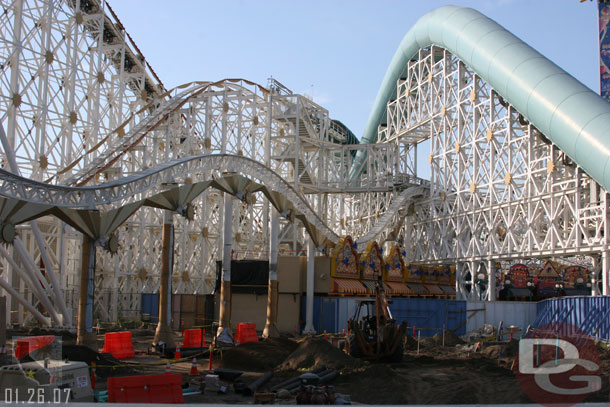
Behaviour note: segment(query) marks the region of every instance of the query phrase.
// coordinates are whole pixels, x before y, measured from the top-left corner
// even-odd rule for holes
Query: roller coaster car
[[[377,282],[375,299],[359,301],[354,317],[348,319],[348,329],[350,333],[348,337],[349,354],[354,357],[365,358],[371,358],[393,362],[401,362],[403,354],[403,341],[407,324],[404,320],[398,327],[392,316],[384,293],[379,282]],[[363,308],[367,308],[364,316]]]

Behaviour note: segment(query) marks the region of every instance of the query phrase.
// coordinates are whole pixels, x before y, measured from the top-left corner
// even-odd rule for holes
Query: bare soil
[[[257,372],[263,372],[272,370],[282,363],[298,346],[297,342],[293,340],[285,338],[270,338],[257,342],[248,342],[233,348],[223,350],[222,356],[215,365],[215,367],[234,369]]]
[[[299,345],[297,349],[293,352],[278,366],[278,370],[311,370],[320,367],[332,368],[338,370],[345,370],[350,371],[363,365],[362,360],[354,358],[335,347],[322,338],[305,338]]]
[[[418,353],[416,338],[405,337],[405,355],[402,363],[379,363],[352,358],[321,338],[305,338],[299,341],[289,338],[270,339],[226,349],[215,356],[213,367],[235,369],[245,371],[240,379],[248,385],[267,371],[273,371],[273,377],[260,391],[265,391],[274,385],[320,366],[337,369],[341,373],[331,384],[335,386],[336,392],[350,395],[352,402],[370,404],[445,404],[529,403],[533,402],[523,393],[515,376],[513,363],[518,350],[518,341],[504,342],[483,342],[480,350],[476,352],[460,343],[459,339],[450,335],[445,336],[445,347],[441,346],[442,340],[440,336],[422,340]],[[142,334],[133,337],[134,348],[138,354],[128,362],[128,366],[116,366],[117,362],[106,357],[105,363],[98,363],[97,391],[106,389],[106,375],[117,376],[164,373],[166,361],[155,355],[146,354],[153,337]],[[253,398],[234,393],[230,382],[225,382],[229,389],[227,394],[211,395],[202,394],[184,397],[187,403],[210,403],[251,404]],[[586,402],[607,402],[610,392],[610,352],[600,347],[602,386],[601,390],[588,396]],[[208,358],[200,358],[197,362],[199,374],[196,378],[189,376],[191,361],[181,361],[171,364],[172,373],[182,373],[184,382],[197,389],[207,371]],[[65,336],[66,355],[72,354],[86,361],[98,358],[99,354],[81,349],[70,344],[70,337]],[[295,404],[295,399],[280,400],[284,404]],[[99,348],[103,347],[103,335],[98,335]],[[107,372],[99,369],[107,363],[109,367]]]

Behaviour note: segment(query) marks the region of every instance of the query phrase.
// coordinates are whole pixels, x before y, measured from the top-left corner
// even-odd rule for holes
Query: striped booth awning
[[[428,291],[423,285],[419,283],[415,283],[407,282],[407,286],[417,295],[429,295]]]
[[[445,294],[438,285],[434,284],[425,284],[425,288],[427,289],[430,294],[435,295],[445,295]]]
[[[362,283],[367,289],[368,293],[375,293],[376,287],[376,280],[363,280]],[[384,292],[389,293],[390,289],[385,282],[381,282],[381,287]]]
[[[404,283],[402,282],[389,281],[385,282],[385,283],[389,289],[389,293],[392,295],[414,295],[415,293]]]
[[[332,280],[332,285],[331,294],[366,294],[367,292],[365,286],[357,279],[343,278],[334,277]]]

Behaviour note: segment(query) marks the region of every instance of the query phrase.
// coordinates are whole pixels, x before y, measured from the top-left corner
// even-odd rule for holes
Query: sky
[[[599,94],[599,53],[597,21],[597,1],[561,0],[453,0],[319,0],[292,1],[280,0],[107,0],[147,60],[168,89],[180,84],[196,80],[215,81],[226,78],[244,78],[266,86],[268,77],[272,76],[294,92],[308,95],[328,110],[331,118],[341,120],[360,138],[387,67],[402,38],[421,16],[432,10],[447,4],[471,7],[490,17]]]

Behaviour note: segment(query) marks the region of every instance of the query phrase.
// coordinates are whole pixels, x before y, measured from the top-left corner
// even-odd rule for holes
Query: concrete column
[[[610,265],[609,261],[608,250],[604,250],[602,253],[602,270],[601,268],[602,276],[602,295],[605,296],[609,295],[609,280],[608,278],[610,270]]]
[[[95,242],[91,240],[88,236],[83,235],[81,250],[80,292],[78,310],[77,333],[77,344],[87,346],[97,351],[96,335],[93,331],[93,313],[94,291],[94,278],[96,259],[96,249]]]
[[[599,290],[597,286],[598,281],[597,277],[599,262],[597,256],[592,256],[592,268],[593,272],[591,273],[591,277],[590,281],[591,285],[591,295],[594,296],[598,296],[600,295]]]
[[[278,279],[278,245],[279,223],[278,214],[275,208],[271,207],[270,210],[271,214],[270,221],[271,225],[270,230],[269,265],[269,276],[268,293],[267,308],[266,323],[263,332],[263,337],[279,337],[279,331],[276,326],[277,322],[278,306],[278,288],[279,284]]]
[[[220,323],[217,333],[218,337],[225,329],[231,336],[231,329],[230,325],[231,319],[231,267],[233,235],[232,230],[233,216],[233,197],[225,192],[224,197],[223,242],[224,240],[222,267],[222,277],[220,299],[219,321]]]
[[[307,277],[306,300],[306,325],[303,333],[310,334],[316,334],[313,324],[314,295],[314,273],[315,249],[313,241],[312,242],[311,237],[308,242],[307,253]]]
[[[7,306],[7,297],[3,296],[0,296],[0,346],[5,346],[6,344],[6,332],[7,322],[6,318],[7,312],[6,314]]]
[[[488,290],[487,301],[496,301],[496,281],[495,262],[490,259],[487,261],[488,283]]]
[[[153,345],[157,345],[162,341],[167,348],[175,348],[175,343],[173,333],[170,326],[171,320],[171,281],[173,269],[174,236],[173,217],[173,212],[166,210],[164,213],[164,221],[162,231],[161,273],[161,278],[159,292],[159,318],[153,341]]]
[[[6,300],[6,320],[8,324],[12,326],[13,320],[11,311],[15,310],[14,309],[13,296],[11,295],[5,290]],[[12,287],[17,287],[13,283],[14,279],[14,275],[15,271],[11,263],[7,261],[6,266],[7,274],[6,272],[7,280],[8,284]],[[12,244],[9,248],[9,252],[12,259],[13,253],[13,249]]]
[[[471,276],[470,287],[471,289],[469,295],[469,299],[474,300],[480,300],[480,286],[476,283],[478,271],[478,262],[470,261],[469,264],[469,268]]]
[[[466,299],[466,296],[463,285],[463,279],[464,263],[460,262],[456,263],[455,281],[456,299],[462,299],[460,300]]]

